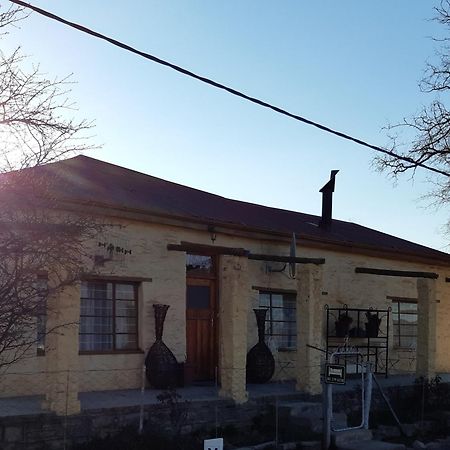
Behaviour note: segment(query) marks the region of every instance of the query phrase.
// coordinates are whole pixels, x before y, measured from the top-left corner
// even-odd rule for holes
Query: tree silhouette
[[[101,231],[101,225],[91,217],[63,211],[61,203],[53,188],[57,175],[52,176],[42,166],[91,147],[85,133],[93,125],[85,120],[77,121],[69,116],[74,106],[67,98],[69,79],[50,79],[40,72],[39,67],[33,67],[27,72],[21,50],[17,49],[8,55],[0,52],[0,170],[0,276],[0,370],[27,356],[35,356],[37,351],[44,351],[46,333],[61,332],[61,327],[71,325],[58,323],[48,326],[46,319],[49,313],[48,299],[53,298],[68,286],[79,280],[83,272],[89,269],[92,259],[87,252],[87,244]],[[0,39],[6,39],[11,28],[25,17],[23,9],[14,7],[7,9],[0,6]]]

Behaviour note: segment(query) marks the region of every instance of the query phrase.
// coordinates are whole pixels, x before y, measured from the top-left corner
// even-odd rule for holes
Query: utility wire
[[[408,157],[397,154],[391,151],[369,143],[357,138],[308,119],[271,104],[210,79],[202,76],[155,56],[141,51],[128,45],[81,25],[69,21],[50,12],[20,0],[9,0],[13,3],[32,10],[44,16],[59,22],[95,37],[106,41],[116,46],[143,57],[147,59],[170,68],[185,75],[210,85],[251,102],[272,110],[278,113],[315,127],[319,129],[355,143],[369,148],[376,151],[409,163],[414,167],[419,166],[430,171],[449,177],[450,173],[444,171],[427,165]]]

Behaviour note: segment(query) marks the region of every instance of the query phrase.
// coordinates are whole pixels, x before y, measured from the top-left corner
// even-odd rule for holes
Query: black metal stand
[[[384,309],[362,308],[350,308],[346,305],[336,308],[332,308],[325,304],[326,316],[326,346],[327,356],[346,344],[355,348],[360,351],[366,361],[370,361],[373,365],[375,374],[388,376],[389,342],[389,329],[391,308]],[[360,373],[361,361],[357,358],[355,366],[357,374]],[[344,358],[342,362],[347,368],[347,362]]]

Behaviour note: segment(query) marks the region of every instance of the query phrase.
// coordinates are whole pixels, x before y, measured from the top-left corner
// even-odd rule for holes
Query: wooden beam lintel
[[[373,268],[359,267],[355,267],[355,273],[367,274],[387,276],[401,277],[414,278],[421,278],[436,279],[440,276],[436,273],[430,272],[404,271],[400,270],[393,270]]]
[[[277,262],[291,263],[302,264],[311,264],[320,265],[325,263],[325,258],[306,258],[302,257],[282,256],[262,254],[254,254],[250,253],[247,257],[251,260],[257,260]]]
[[[146,282],[153,282],[152,278],[148,277],[143,277],[123,276],[102,274],[100,273],[96,274],[92,273],[87,273],[89,274],[85,274],[80,278],[84,281],[93,281],[98,280],[105,281],[126,282],[133,282],[137,283]]]
[[[239,256],[243,256],[247,257],[249,255],[249,251],[242,248],[225,247],[221,246],[209,245],[193,243],[185,242],[183,241],[179,244],[168,244],[167,249],[171,251],[180,251],[188,253],[204,255],[224,255]]]
[[[179,244],[168,244],[166,248],[170,251],[181,251],[194,254],[213,255],[228,255],[246,257],[250,260],[256,260],[278,262],[302,264],[314,264],[318,265],[326,263],[324,258],[309,258],[285,256],[261,254],[253,254],[243,248],[237,248],[211,245],[192,243],[183,241]]]

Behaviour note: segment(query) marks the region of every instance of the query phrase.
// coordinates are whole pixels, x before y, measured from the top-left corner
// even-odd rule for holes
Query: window
[[[137,284],[131,283],[96,281],[90,281],[81,283],[81,304],[79,337],[80,351],[95,352],[138,350],[137,315]]]
[[[45,348],[47,316],[47,306],[48,286],[48,282],[47,275],[39,275],[35,285],[35,293],[36,299],[38,303],[36,319],[36,327],[37,335],[36,339],[37,349],[37,355],[41,356],[45,355]]]
[[[46,326],[46,315],[44,314],[39,314],[37,317],[37,341],[36,339],[37,347],[37,356],[41,356],[45,355],[45,348]]]
[[[188,277],[194,277],[196,276],[204,278],[213,278],[215,274],[215,262],[212,256],[190,254],[186,254],[186,273]]]
[[[393,324],[394,328],[393,332],[394,340],[394,346],[406,348],[416,348],[417,340],[417,322],[418,318],[417,309],[417,301],[410,299],[393,298],[392,301],[392,306]]]
[[[296,325],[296,295],[289,293],[281,293],[260,291],[259,296],[259,301],[260,307],[267,307],[268,311],[266,315],[266,338],[271,338],[277,349],[295,349],[297,332]]]

